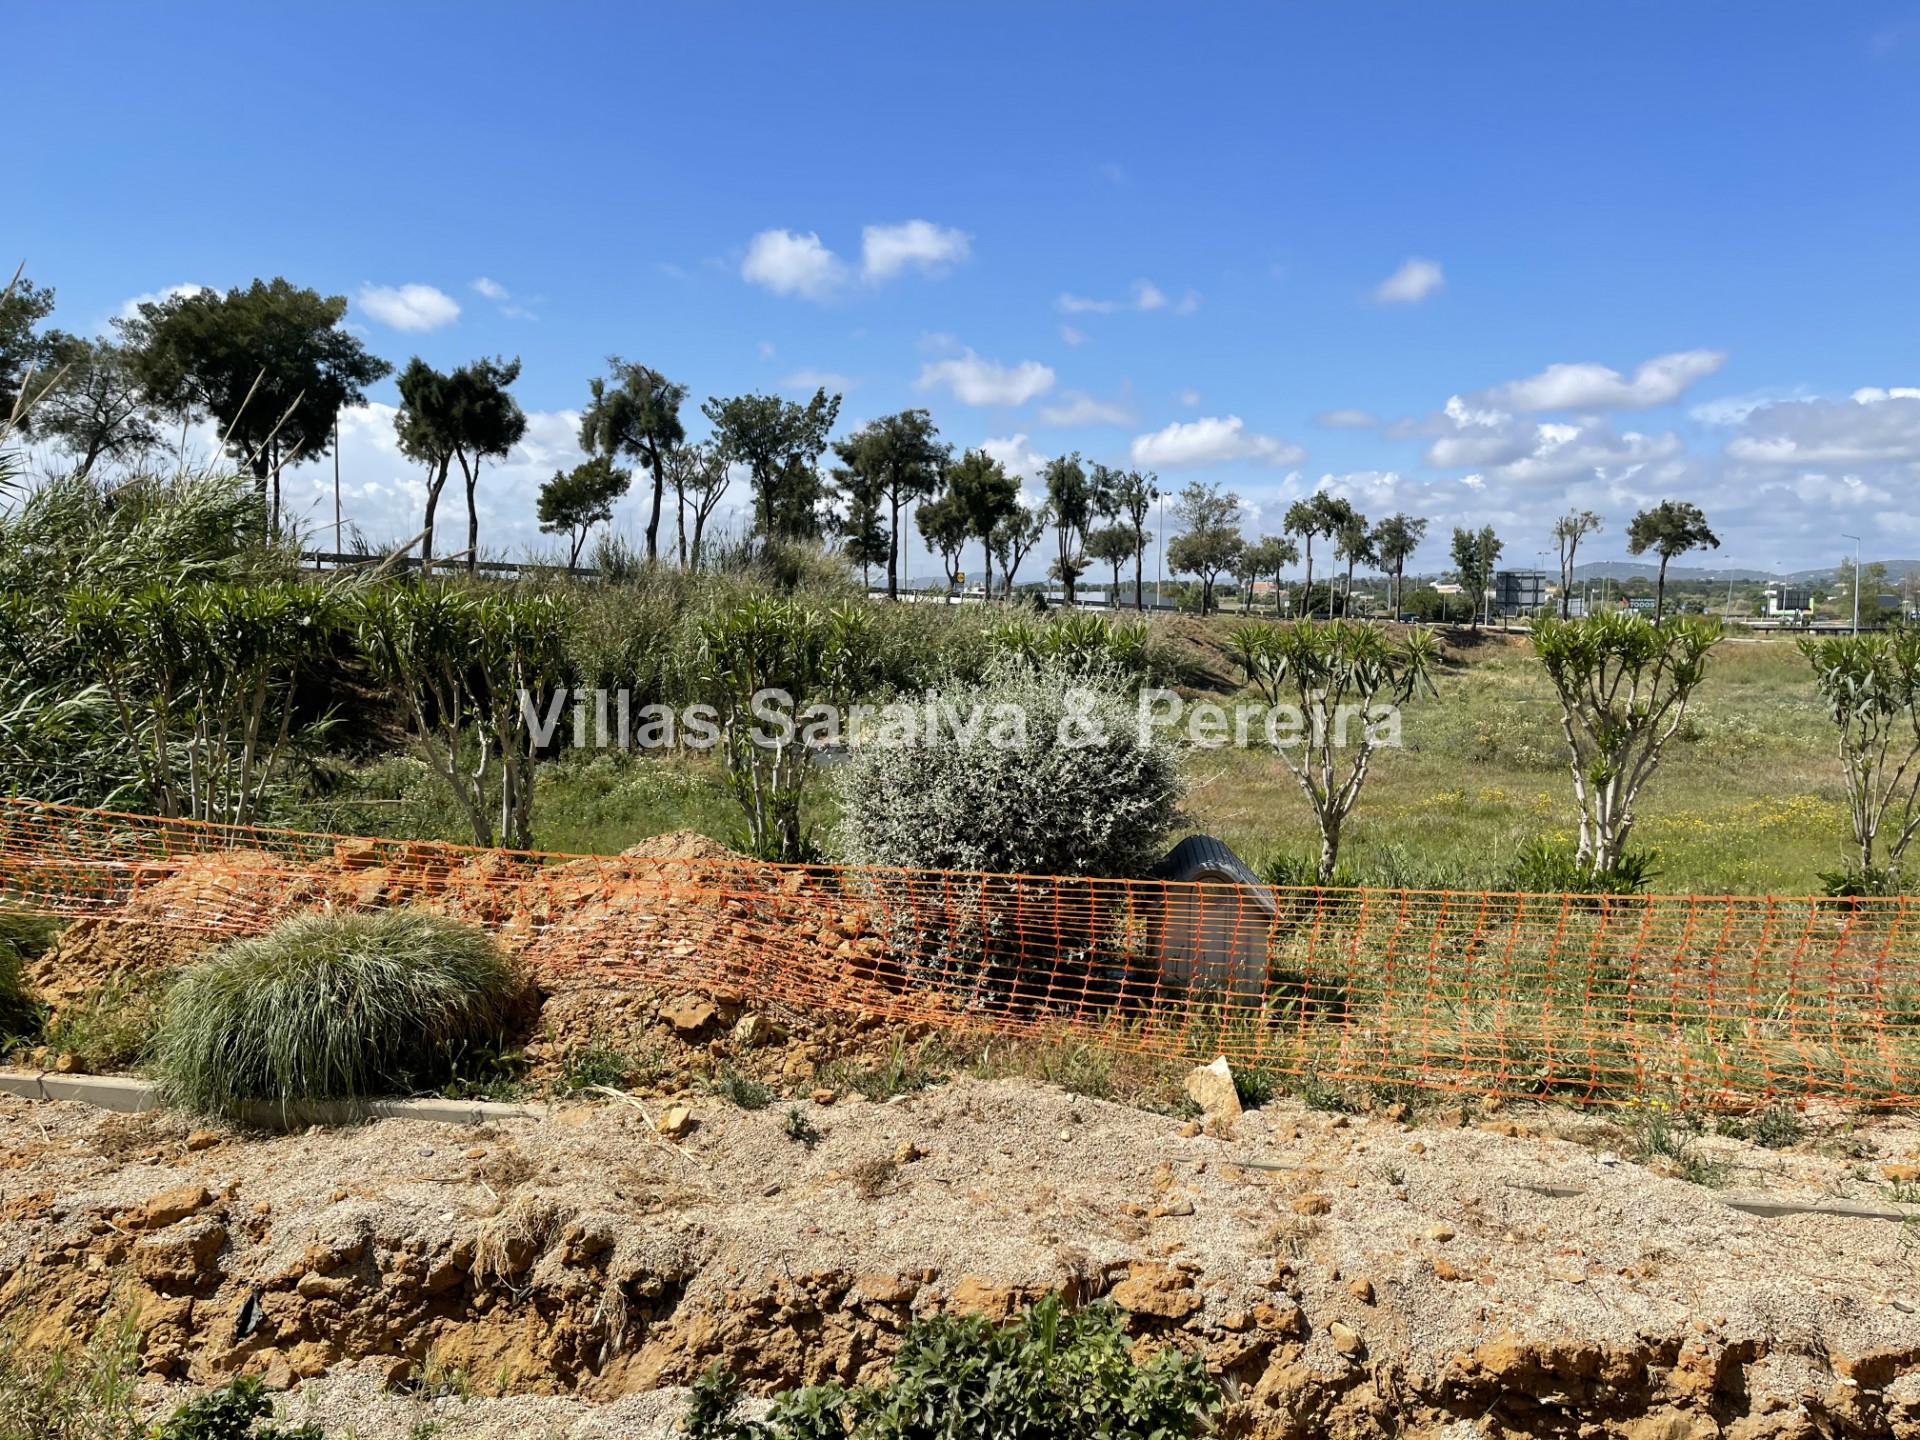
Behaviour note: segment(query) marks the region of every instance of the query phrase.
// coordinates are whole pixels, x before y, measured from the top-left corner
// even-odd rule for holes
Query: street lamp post
[[[1857,636],[1859,632],[1860,612],[1860,593],[1862,577],[1861,570],[1861,537],[1843,532],[1841,538],[1853,540],[1856,546],[1855,567],[1852,580],[1853,598],[1853,611],[1852,634]]]

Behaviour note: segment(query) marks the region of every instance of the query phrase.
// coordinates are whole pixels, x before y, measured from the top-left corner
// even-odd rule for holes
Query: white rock
[[[1221,1056],[1207,1065],[1194,1068],[1187,1076],[1184,1083],[1185,1092],[1210,1120],[1228,1120],[1240,1115],[1242,1110],[1231,1070],[1225,1057]]]

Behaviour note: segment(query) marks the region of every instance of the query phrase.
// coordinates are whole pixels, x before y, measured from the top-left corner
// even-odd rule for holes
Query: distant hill
[[[1576,581],[1607,579],[1618,581],[1637,579],[1655,580],[1658,575],[1658,564],[1633,561],[1599,561],[1576,565],[1573,573]],[[1767,571],[1742,568],[1721,569],[1706,567],[1671,565],[1666,573],[1669,583],[1737,580],[1742,581],[1767,581],[1778,578]]]
[[[1709,567],[1673,565],[1668,570],[1668,583],[1704,583],[1711,580],[1766,582],[1784,579],[1792,583],[1817,585],[1832,583],[1837,567],[1831,566],[1780,573],[1739,567],[1719,569]],[[1634,561],[1602,561],[1578,564],[1573,572],[1576,580],[1611,579],[1617,581],[1636,579],[1654,580],[1659,572],[1657,564]],[[1869,559],[1866,564],[1884,564],[1890,584],[1896,584],[1910,570],[1920,570],[1920,560],[1892,559],[1881,561]]]

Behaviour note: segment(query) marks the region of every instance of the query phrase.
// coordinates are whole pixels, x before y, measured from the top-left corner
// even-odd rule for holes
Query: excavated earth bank
[[[36,1345],[81,1337],[115,1307],[136,1306],[154,1403],[243,1370],[282,1390],[282,1414],[381,1440],[433,1419],[445,1436],[641,1436],[673,1433],[683,1385],[718,1359],[761,1389],[880,1374],[910,1317],[949,1308],[1004,1315],[1045,1292],[1122,1306],[1141,1345],[1197,1348],[1231,1387],[1225,1432],[1266,1437],[1515,1434],[1649,1439],[1920,1435],[1920,1232],[1913,1223],[1826,1214],[1764,1218],[1729,1207],[1726,1195],[1615,1157],[1622,1138],[1606,1121],[1548,1110],[1463,1110],[1417,1125],[1274,1103],[1215,1131],[1028,1082],[958,1080],[889,1102],[798,1103],[823,1138],[811,1147],[789,1137],[786,1105],[749,1113],[709,1096],[681,1142],[662,1140],[638,1103],[610,1102],[472,1130],[390,1120],[336,1131],[244,1136],[161,1113],[129,1117],[0,1097],[0,1319]],[[1920,1125],[1881,1120],[1779,1153],[1721,1139],[1695,1142],[1742,1191],[1789,1203],[1887,1207],[1920,1154]],[[419,1394],[425,1378],[472,1396]]]

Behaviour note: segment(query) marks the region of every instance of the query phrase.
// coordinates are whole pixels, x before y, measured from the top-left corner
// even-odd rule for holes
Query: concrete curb
[[[543,1105],[425,1098],[295,1102],[284,1106],[262,1101],[248,1106],[240,1118],[246,1123],[264,1128],[287,1130],[312,1125],[342,1125],[374,1119],[408,1119],[448,1125],[474,1125],[509,1119],[544,1120],[550,1111]],[[150,1081],[114,1076],[92,1076],[0,1069],[0,1092],[31,1100],[81,1103],[120,1113],[139,1113],[164,1107]]]

